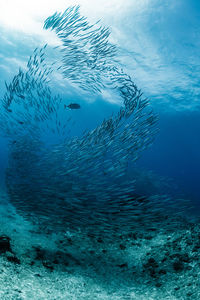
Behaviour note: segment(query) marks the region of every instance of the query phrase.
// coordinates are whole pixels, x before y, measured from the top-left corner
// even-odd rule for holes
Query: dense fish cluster
[[[62,14],[56,13],[45,21],[45,29],[53,29],[63,44],[57,47],[61,54],[54,63],[47,63],[46,54],[47,45],[40,49],[36,49],[28,62],[26,70],[20,70],[10,84],[6,84],[6,93],[1,102],[0,115],[0,122],[1,134],[9,138],[9,165],[7,170],[6,179],[7,188],[10,200],[23,215],[60,230],[81,229],[86,232],[92,230],[96,232],[127,231],[144,226],[153,226],[162,220],[165,213],[166,203],[171,213],[176,205],[166,196],[155,195],[148,198],[141,195],[136,195],[134,185],[135,177],[127,176],[127,172],[138,158],[141,152],[151,144],[157,131],[157,117],[149,107],[148,102],[129,76],[117,66],[117,60],[116,47],[109,42],[109,30],[97,24],[90,25],[85,17],[80,16],[79,7],[70,7]],[[80,137],[68,135],[73,120],[62,117],[64,107],[60,95],[54,95],[53,91],[49,86],[51,72],[59,72],[76,86],[92,93],[101,92],[105,87],[112,90],[122,98],[122,105],[117,114],[105,120],[98,126],[92,130],[84,132]],[[58,136],[64,137],[60,143],[48,146],[43,139],[44,130],[48,133],[52,132]]]
[[[100,92],[108,78],[109,72],[113,71],[117,68],[116,61],[116,47],[109,42],[110,29],[100,26],[99,27],[98,22],[94,24],[89,24],[86,18],[80,15],[79,6],[69,7],[63,14],[57,13],[47,18],[44,24],[44,28],[54,30],[62,43],[62,47],[59,48],[62,55],[62,63],[60,67],[64,76],[68,78],[83,89],[89,90],[95,92],[99,91]]]

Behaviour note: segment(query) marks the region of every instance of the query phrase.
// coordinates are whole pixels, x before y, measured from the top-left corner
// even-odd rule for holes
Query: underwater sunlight
[[[113,0],[109,3],[103,0],[94,5],[90,0],[74,1],[63,1],[36,1],[29,3],[19,0],[2,4],[0,15],[1,48],[0,57],[0,167],[0,227],[0,299],[57,299],[115,299],[154,300],[199,299],[200,251],[200,191],[199,187],[200,169],[200,148],[199,133],[200,127],[199,82],[197,74],[200,66],[198,36],[200,32],[200,9],[195,0],[190,2],[177,0],[163,4],[158,0],[153,4],[148,0],[124,2]]]

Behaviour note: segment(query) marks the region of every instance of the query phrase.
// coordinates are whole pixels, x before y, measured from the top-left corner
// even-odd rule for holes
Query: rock
[[[119,246],[121,250],[125,250],[126,248],[126,246],[122,244],[119,245]]]
[[[128,266],[128,264],[126,263],[122,263],[124,264],[117,265],[118,267],[123,268],[127,268]]]
[[[158,272],[158,273],[162,275],[166,274],[167,273],[166,270],[162,269]]]
[[[151,268],[150,267],[149,272],[151,277],[156,278],[157,276],[155,269]]]
[[[14,255],[12,256],[7,256],[7,259],[8,261],[16,264],[20,264],[21,263],[19,259],[15,256]]]
[[[173,268],[176,272],[183,271],[184,267],[183,263],[179,260],[175,261],[173,264]]]
[[[159,266],[155,259],[153,258],[149,258],[146,265],[144,266],[149,267],[157,268]]]
[[[39,247],[32,246],[34,247],[32,248],[34,248],[36,252],[36,255],[35,259],[37,260],[41,260],[45,259],[45,250],[44,250]]]
[[[10,238],[7,236],[0,236],[0,254],[3,253],[8,252],[6,251],[11,252],[12,252],[11,246],[10,243]]]
[[[146,264],[143,265],[145,271],[149,271],[147,272],[149,273],[151,277],[156,278],[157,276],[157,269],[159,266],[155,259],[153,258],[149,258]]]
[[[157,284],[156,282],[156,287],[161,287],[162,285],[162,284],[158,282]]]
[[[56,259],[54,259],[53,262],[55,264],[59,264],[59,261]]]
[[[43,262],[43,264],[42,262],[43,266],[50,270],[51,272],[55,269],[54,268],[51,264],[47,262]]]

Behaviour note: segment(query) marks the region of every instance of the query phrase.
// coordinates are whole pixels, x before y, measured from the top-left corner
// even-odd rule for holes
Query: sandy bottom
[[[82,237],[80,233],[74,233],[56,234],[48,231],[44,233],[38,225],[29,223],[16,213],[14,208],[5,201],[6,197],[2,193],[0,207],[0,299],[10,300],[35,299],[39,300],[80,299],[92,300],[97,299],[120,299],[151,300],[200,299],[200,225],[194,223],[167,233],[160,231],[134,232],[128,236],[121,236],[114,240],[105,240],[101,237]],[[10,249],[1,243],[2,237],[6,237],[10,244]]]

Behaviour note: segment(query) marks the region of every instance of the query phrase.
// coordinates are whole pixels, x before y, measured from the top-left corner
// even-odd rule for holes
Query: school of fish
[[[9,162],[6,174],[6,185],[10,201],[24,217],[29,218],[54,229],[66,231],[72,229],[95,233],[128,232],[136,228],[140,228],[145,226],[156,227],[166,213],[166,205],[171,212],[178,211],[177,204],[165,195],[153,195],[149,198],[136,194],[134,185],[135,177],[127,176],[127,171],[136,162],[142,151],[151,145],[158,130],[157,116],[150,107],[148,100],[144,97],[131,78],[121,68],[118,63],[117,48],[109,42],[110,30],[96,23],[91,25],[86,18],[81,16],[79,6],[68,7],[64,13],[57,13],[47,18],[43,28],[53,30],[62,44],[50,50],[60,53],[54,61],[48,60],[48,45],[35,49],[28,62],[25,70],[19,69],[18,73],[8,85],[6,82],[6,92],[0,103],[0,134],[9,140]],[[109,89],[121,97],[122,105],[117,114],[103,120],[96,128],[84,132],[81,136],[69,135],[69,131],[73,129],[73,118],[63,118],[63,111],[67,106],[63,104],[61,96],[57,95],[51,87],[52,78],[55,73],[59,73],[64,79],[74,84],[74,89],[82,89],[91,93],[100,93],[105,89]],[[44,131],[61,137],[61,142],[48,146],[42,138]],[[72,102],[68,106],[69,110],[82,108],[80,105]]]

